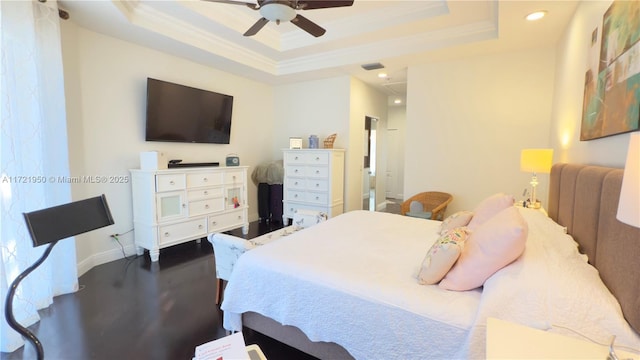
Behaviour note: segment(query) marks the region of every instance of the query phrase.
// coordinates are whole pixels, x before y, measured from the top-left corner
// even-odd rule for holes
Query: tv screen
[[[231,125],[233,101],[233,96],[213,92],[150,78],[147,78],[146,134],[146,141],[157,141],[229,144]]]

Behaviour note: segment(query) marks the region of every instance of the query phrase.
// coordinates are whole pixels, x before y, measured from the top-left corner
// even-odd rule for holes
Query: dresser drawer
[[[285,174],[288,176],[298,176],[298,177],[307,175],[306,174],[306,166],[302,165],[290,165],[292,166],[287,166],[285,170]]]
[[[285,182],[287,187],[287,189],[296,190],[302,190],[306,189],[306,185],[307,181],[305,179],[301,178],[287,177]]]
[[[290,190],[286,192],[286,200],[294,201],[298,201],[302,202],[306,201],[306,194],[304,191],[300,191]]]
[[[190,188],[200,187],[207,186],[222,185],[223,181],[223,173],[219,172],[208,172],[206,173],[195,173],[187,174],[187,186]]]
[[[207,231],[210,233],[239,226],[244,225],[244,211],[237,211],[213,216],[209,216],[208,223],[208,227]]]
[[[189,202],[189,216],[195,216],[224,210],[224,200],[221,196],[220,198],[205,199],[196,201]]]
[[[305,164],[306,158],[306,154],[301,152],[285,152],[285,164],[290,164],[294,165],[299,164]]]
[[[326,205],[328,202],[328,197],[327,193],[316,193],[308,192],[310,193],[306,193],[306,201],[310,203],[322,205]]]
[[[329,153],[325,152],[312,152],[305,154],[306,156],[306,163],[309,164],[327,165],[329,162]]]
[[[210,198],[223,197],[223,190],[221,186],[217,188],[204,188],[193,190],[188,190],[188,200],[191,201],[201,199]]]
[[[225,174],[225,183],[228,184],[242,184],[244,181],[243,172],[241,171],[227,171]]]
[[[321,191],[327,191],[329,187],[329,184],[327,180],[314,179],[310,179],[306,181],[306,187],[308,190]]]
[[[185,189],[186,187],[185,174],[163,174],[161,175],[156,175],[156,191],[161,192],[179,190]]]
[[[306,174],[308,177],[319,178],[328,178],[329,169],[325,166],[310,166],[306,168]]]
[[[204,237],[206,234],[207,223],[206,222],[206,218],[201,218],[176,224],[161,226],[158,229],[158,237],[160,245],[161,246],[179,242],[183,239],[196,237],[200,236]]]
[[[301,210],[308,210],[319,211],[323,212],[328,213],[328,207],[310,205],[294,203],[285,202],[284,204],[283,211],[285,216],[292,219],[296,211]]]

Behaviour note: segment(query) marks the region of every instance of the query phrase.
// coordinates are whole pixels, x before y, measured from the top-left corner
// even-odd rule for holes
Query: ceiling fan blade
[[[260,6],[258,4],[246,2],[229,0],[203,0],[201,1],[206,1],[220,3],[238,5],[246,6],[254,10],[258,10]]]
[[[295,18],[291,20],[291,24],[292,23],[297,26],[303,30],[316,37],[322,36],[326,31],[326,30],[313,22],[302,16],[298,14]]]
[[[242,35],[246,36],[252,36],[254,35],[266,25],[266,24],[270,21],[265,18],[264,17],[260,19],[257,22]]]
[[[297,2],[297,9],[305,10],[309,10],[326,8],[341,7],[352,6],[354,2],[353,0],[324,0],[326,1],[320,0],[301,0]]]

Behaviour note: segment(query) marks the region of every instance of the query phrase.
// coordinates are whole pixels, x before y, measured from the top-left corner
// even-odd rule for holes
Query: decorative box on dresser
[[[160,249],[193,240],[199,240],[209,234],[225,231],[241,227],[244,234],[248,233],[247,178],[247,166],[235,166],[233,167],[210,167],[176,168],[161,170],[131,170],[135,243],[138,255],[142,255],[145,248],[149,251],[152,262],[158,261]]]
[[[288,224],[289,219],[293,219],[295,212],[300,209],[321,211],[326,213],[329,218],[344,213],[344,171],[345,149],[284,149],[283,153],[284,173],[283,196],[283,224]]]

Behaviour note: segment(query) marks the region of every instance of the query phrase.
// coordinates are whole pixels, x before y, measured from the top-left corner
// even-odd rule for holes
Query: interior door
[[[376,211],[376,162],[377,158],[376,153],[376,131],[378,119],[367,116],[365,118],[364,147],[363,196],[363,210]]]

